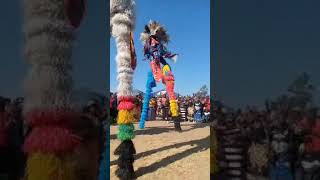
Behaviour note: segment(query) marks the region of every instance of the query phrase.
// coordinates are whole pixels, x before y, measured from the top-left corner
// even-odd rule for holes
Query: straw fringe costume
[[[117,54],[116,58],[118,77],[118,85],[117,94],[119,104],[118,105],[118,113],[117,122],[119,126],[118,139],[121,140],[121,144],[116,149],[114,153],[115,155],[119,155],[118,164],[118,168],[116,171],[116,175],[122,180],[130,180],[135,178],[133,165],[134,159],[134,155],[136,152],[132,139],[134,138],[134,127],[133,123],[135,120],[134,110],[135,108],[132,84],[134,71],[136,64],[136,59],[133,41],[133,34],[135,23],[135,1],[131,0],[110,0],[110,26],[112,35],[115,39],[117,47]]]
[[[150,61],[151,70],[148,74],[146,89],[140,121],[139,127],[142,129],[144,128],[148,113],[149,108],[148,105],[151,97],[152,89],[157,83],[161,81],[166,86],[166,90],[169,96],[170,109],[171,115],[174,120],[176,130],[181,130],[180,123],[178,117],[179,115],[178,106],[174,91],[174,82],[175,80],[171,68],[167,63],[165,59],[167,58],[176,61],[177,57],[177,54],[172,54],[167,50],[166,46],[169,41],[169,36],[166,31],[165,28],[155,21],[150,21],[148,25],[145,26],[145,30],[141,33],[140,38],[144,46],[144,55],[146,59]],[[161,64],[164,66],[161,68]]]
[[[73,84],[71,74],[72,62],[71,64],[72,46],[75,36],[75,29],[79,26],[84,14],[85,2],[82,0],[24,0],[24,11],[25,59],[31,65],[25,79],[25,97],[24,114],[27,125],[32,129],[25,141],[24,150],[28,155],[26,171],[26,180],[76,180],[80,179],[76,174],[76,168],[73,161],[74,152],[76,148],[81,142],[81,137],[74,132],[73,128],[79,119],[79,113],[74,111],[71,103],[72,85]]]

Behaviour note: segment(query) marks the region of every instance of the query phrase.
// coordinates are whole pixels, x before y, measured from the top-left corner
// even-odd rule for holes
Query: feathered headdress
[[[144,45],[146,43],[151,36],[152,36],[156,37],[157,41],[159,41],[164,45],[165,51],[166,52],[163,56],[164,58],[168,58],[176,62],[178,57],[178,54],[173,54],[167,51],[166,49],[166,45],[169,43],[170,39],[166,29],[162,26],[158,22],[150,20],[149,24],[145,25],[145,29],[144,30],[140,35],[140,39]]]
[[[150,21],[146,26],[145,24],[145,28],[144,32],[142,32],[140,36],[140,40],[144,43],[148,40],[150,36],[156,36],[158,40],[166,44],[170,41],[169,36],[167,33],[166,29],[162,26],[158,22],[150,20]]]

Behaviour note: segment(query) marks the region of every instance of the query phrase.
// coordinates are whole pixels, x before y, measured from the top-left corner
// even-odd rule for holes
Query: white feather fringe
[[[112,35],[116,39],[117,53],[116,59],[117,65],[117,70],[118,74],[117,78],[119,83],[118,84],[118,96],[132,96],[132,92],[133,90],[132,86],[133,78],[133,71],[131,67],[131,56],[129,48],[130,44],[129,34],[134,31],[135,21],[135,1],[131,0],[110,0],[110,24]]]
[[[70,108],[71,106],[72,79],[71,72],[72,66],[71,62],[72,46],[74,35],[73,29],[67,21],[64,10],[64,2],[60,0],[24,0],[25,20],[24,29],[26,41],[25,46],[25,51],[26,59],[31,65],[24,83],[26,101],[25,102],[24,113],[28,112],[36,108],[44,109],[49,108],[53,109],[60,108]]]

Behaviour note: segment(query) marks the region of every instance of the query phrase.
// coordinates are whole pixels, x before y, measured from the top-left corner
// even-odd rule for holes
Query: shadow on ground
[[[175,144],[148,151],[139,153],[135,155],[135,160],[136,160],[143,157],[149,156],[155,153],[168,150],[170,149],[177,148],[187,145],[195,146],[193,148],[189,149],[177,154],[170,156],[167,157],[148,166],[144,167],[140,167],[136,172],[136,176],[139,177],[146,174],[151,173],[162,167],[165,167],[170,164],[181,159],[198,152],[205,151],[209,148],[210,144],[210,135],[205,138],[202,139],[185,142]],[[116,165],[117,164],[117,160],[115,160],[110,162],[110,166]],[[192,127],[197,129],[198,125],[197,125],[196,125]],[[202,127],[206,127],[204,126],[199,126]]]
[[[184,158],[195,153],[207,150],[209,147],[210,142],[209,139],[209,135],[208,137],[198,140],[187,142],[187,144],[193,144],[195,147],[192,148],[184,151],[180,153],[170,156],[167,157],[163,159],[148,166],[144,167],[140,167],[140,168],[136,170],[136,177],[139,177],[146,174],[151,173],[162,167],[166,167],[168,165]],[[177,147],[173,147],[171,148],[175,148]],[[146,156],[146,154],[143,155]],[[182,142],[180,145],[181,146]]]
[[[144,129],[139,129],[135,131],[135,134],[136,136],[141,135],[155,135],[165,133],[172,131],[175,131],[174,126],[173,124],[168,124],[168,126],[150,127],[149,129],[148,127]],[[185,132],[190,131],[197,128],[203,128],[210,125],[204,123],[201,123],[197,124],[181,124],[182,128],[182,132]],[[116,134],[112,134],[111,136],[110,134],[110,140],[116,139],[117,137],[117,135]],[[183,126],[188,126],[191,128],[184,130]]]

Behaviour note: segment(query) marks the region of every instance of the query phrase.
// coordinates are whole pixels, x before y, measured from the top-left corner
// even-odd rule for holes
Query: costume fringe
[[[142,111],[140,119],[139,126],[140,129],[144,129],[145,125],[145,122],[148,116],[149,104],[149,102],[151,98],[152,92],[152,88],[156,86],[156,83],[152,73],[152,71],[151,70],[148,74],[148,78],[146,88],[146,92],[144,98],[143,104]]]
[[[84,1],[69,1],[35,0],[24,0],[24,14],[25,20],[24,25],[25,47],[24,51],[26,61],[31,65],[25,79],[25,93],[26,100],[24,104],[23,112],[26,117],[26,122],[31,128],[31,133],[27,138],[24,145],[24,149],[28,154],[27,167],[26,171],[28,180],[77,180],[73,159],[74,148],[79,144],[81,139],[73,134],[71,128],[79,119],[72,110],[72,100],[71,96],[73,83],[71,70],[72,66],[71,58],[72,54],[72,47],[75,36],[74,29],[79,26],[83,16],[85,6]],[[68,20],[72,21],[71,25]]]
[[[169,96],[170,101],[171,100],[175,100],[176,98],[174,92],[174,81],[168,81],[164,84],[166,84],[166,89]]]
[[[24,145],[24,151],[30,153],[34,152],[53,153],[66,153],[72,151],[76,146],[80,144],[81,138],[71,133],[68,129],[64,128],[56,127],[35,127],[31,132],[31,133],[27,138]]]
[[[51,154],[37,153],[33,153],[35,154],[30,154],[30,155],[27,162],[27,167],[26,171],[27,177],[28,180],[77,180],[76,176],[75,175],[74,170],[70,156],[66,155],[63,155],[59,157],[57,155]]]
[[[170,110],[172,114],[171,113],[172,117],[178,117],[179,115],[177,101],[175,100],[170,100]]]
[[[119,84],[118,87],[118,96],[130,97],[131,99],[132,93],[132,84],[133,74],[135,67],[135,61],[133,45],[132,36],[128,36],[134,31],[135,19],[135,0],[110,0],[110,23],[112,36],[115,37],[116,42],[117,46],[117,58],[116,56],[118,71],[118,76],[117,76]],[[116,171],[116,175],[122,180],[130,180],[134,178],[134,174],[133,163],[134,160],[133,155],[135,152],[134,146],[131,140],[124,140],[120,145],[115,152],[116,155],[119,155],[118,164],[118,168]],[[134,117],[133,106],[128,103],[123,102],[123,104],[121,104],[122,100],[118,98],[121,105],[117,108],[119,109],[118,118],[118,124],[121,125],[125,124],[130,126],[134,121]],[[126,128],[122,128],[125,126],[119,126],[119,138],[133,136],[123,132],[134,132]],[[127,48],[131,46],[131,51]]]
[[[130,140],[125,140],[117,147],[114,153],[115,155],[119,155],[118,164],[118,168],[116,171],[117,178],[118,176],[120,180],[131,180],[135,178],[134,167],[133,169],[134,158],[134,154],[136,154],[136,151],[133,142]]]
[[[166,66],[163,66],[162,70],[162,74],[165,76],[169,75],[168,74],[169,71],[170,73],[171,69],[169,65],[164,65]]]
[[[59,125],[68,126],[72,126],[80,117],[78,113],[72,111],[67,109],[63,110],[57,110],[47,109],[43,110],[37,109],[39,110],[34,109],[26,114],[26,120],[29,125],[34,127],[37,126],[50,126],[55,125],[55,126]]]
[[[120,141],[130,140],[134,138],[135,137],[134,130],[134,125],[132,124],[120,124],[119,126],[118,139],[122,140]]]
[[[117,123],[120,124],[129,124],[134,122],[134,117],[132,112],[127,110],[120,110],[118,113],[118,118]]]
[[[27,162],[27,180],[39,180],[37,179],[45,180],[77,180],[74,167],[72,167],[71,153],[70,157],[62,154],[68,154],[73,152],[74,148],[81,143],[81,138],[75,135],[70,129],[70,128],[75,122],[78,116],[73,112],[54,110],[49,111],[41,110],[34,110],[26,113],[26,122],[32,127],[32,131],[28,136],[24,144],[23,148],[29,155]]]
[[[131,96],[118,96],[117,100],[118,98],[118,101],[122,102],[123,101],[128,101],[133,102],[135,99],[135,97]]]
[[[160,82],[160,81],[163,77],[161,71],[160,65],[158,64],[157,64],[154,60],[150,62],[151,69],[154,77],[155,81]]]
[[[128,101],[121,101],[118,106],[118,110],[131,110],[136,106],[132,103],[134,102]]]

